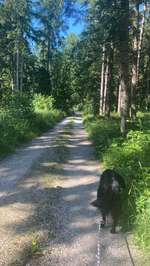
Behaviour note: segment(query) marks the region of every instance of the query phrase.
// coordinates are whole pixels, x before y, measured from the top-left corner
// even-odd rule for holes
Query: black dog
[[[97,193],[97,199],[93,202],[91,204],[96,207],[100,208],[102,215],[103,220],[100,227],[104,227],[106,223],[106,216],[110,213],[112,217],[113,221],[112,230],[111,228],[111,233],[115,233],[116,231],[116,226],[121,213],[122,204],[121,203],[121,193],[125,188],[125,183],[123,178],[117,173],[113,170],[108,169],[103,172],[101,176],[99,185]]]

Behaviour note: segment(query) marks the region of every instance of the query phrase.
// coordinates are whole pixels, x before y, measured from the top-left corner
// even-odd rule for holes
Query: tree
[[[5,1],[1,1],[0,12],[0,21],[2,28],[1,34],[2,38],[0,42],[0,48],[5,50],[2,56],[2,60],[6,62],[3,66],[2,70],[3,76],[5,72],[5,75],[10,79],[9,84],[11,84],[12,90],[18,90],[16,91],[22,90],[23,86],[23,78],[24,52],[26,48],[27,50],[29,45],[27,41],[28,37],[31,27],[30,28],[31,19],[30,15],[31,11],[31,1],[29,0],[25,1],[25,0],[18,1],[18,0],[9,1],[11,0],[7,0]]]
[[[146,16],[147,12],[146,13],[147,5],[146,1],[138,0],[137,0],[132,12],[132,24],[133,34],[132,43],[133,59],[132,68],[131,87],[131,117],[134,121],[136,117],[136,97],[138,90],[139,82],[140,66],[141,52],[144,34],[144,29]]]
[[[120,3],[120,11],[119,30],[119,45],[118,45],[120,60],[120,80],[121,92],[120,90],[121,96],[120,111],[121,117],[121,121],[120,128],[122,133],[125,134],[126,128],[126,120],[128,115],[129,109],[129,1],[127,0],[121,0]]]

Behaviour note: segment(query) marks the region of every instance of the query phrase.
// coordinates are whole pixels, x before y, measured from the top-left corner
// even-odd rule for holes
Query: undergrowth
[[[145,250],[150,251],[150,163],[150,132],[149,121],[150,115],[139,113],[137,119],[136,123],[131,125],[128,121],[128,133],[126,137],[122,137],[119,130],[119,122],[116,116],[110,119],[100,118],[96,118],[91,115],[84,116],[84,122],[90,137],[94,144],[95,145],[96,155],[102,161],[105,168],[115,169],[119,173],[125,178],[126,186],[126,191],[124,195],[124,204],[123,209],[124,211],[122,219],[125,229],[132,228],[137,243]]]
[[[14,93],[16,94],[5,94],[0,100],[0,156],[3,156],[11,152],[21,143],[29,140],[37,136],[43,132],[53,127],[55,123],[59,121],[63,118],[64,114],[63,112],[54,108],[54,98],[44,96],[40,94],[26,95],[28,94],[20,94]]]

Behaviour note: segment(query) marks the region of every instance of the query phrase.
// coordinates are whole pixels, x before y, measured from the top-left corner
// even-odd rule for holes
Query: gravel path
[[[45,265],[58,266],[99,266],[99,258],[100,260],[100,265],[105,266],[125,265],[130,266],[132,265],[128,250],[124,238],[122,234],[110,235],[110,225],[100,233],[100,259],[98,256],[98,244],[99,240],[98,235],[98,225],[100,217],[99,211],[94,208],[89,203],[96,198],[96,190],[99,179],[99,162],[95,161],[93,154],[93,149],[91,144],[87,139],[87,135],[83,127],[82,121],[80,117],[77,117],[74,122],[73,133],[69,138],[69,142],[67,145],[69,152],[68,160],[62,165],[62,169],[63,181],[61,178],[61,200],[56,210],[56,216],[59,223],[57,230],[55,239],[52,241],[50,240],[46,249],[44,255],[41,259],[33,260],[27,266]]]
[[[0,162],[0,250],[0,266],[6,266],[10,265],[21,266],[99,266],[98,261],[100,260],[100,266],[132,266],[133,264],[130,257],[124,235],[120,233],[114,235],[110,234],[110,226],[100,232],[100,240],[98,233],[98,224],[100,217],[99,211],[92,207],[89,203],[96,198],[96,190],[99,179],[99,163],[94,159],[92,146],[88,139],[82,123],[81,117],[75,117],[73,126],[69,126],[72,122],[72,118],[66,119],[57,126],[54,130],[31,142],[28,146],[17,150],[15,154]],[[100,257],[97,257],[99,240],[100,242]]]

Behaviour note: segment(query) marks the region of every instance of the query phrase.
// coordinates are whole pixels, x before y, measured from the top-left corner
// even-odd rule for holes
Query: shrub
[[[118,121],[114,119],[110,120],[102,118],[95,118],[91,115],[88,115],[84,117],[84,123],[86,127],[90,137],[92,140],[94,144],[97,156],[101,156],[101,155],[109,146],[113,141],[113,139],[117,138],[121,136],[120,133],[119,126],[117,122]]]
[[[33,108],[36,113],[47,112],[51,111],[52,109],[53,111],[54,105],[53,107],[54,103],[54,99],[50,96],[46,96],[41,94],[34,94],[32,104],[33,104]]]
[[[0,156],[8,153],[13,151],[17,145],[18,145],[22,142],[29,140],[38,135],[42,132],[47,130],[53,127],[56,122],[63,118],[64,114],[62,111],[53,108],[53,104],[54,100],[50,97],[39,95],[34,95],[20,94],[11,94],[3,95],[0,105]]]
[[[126,186],[127,188],[124,194],[124,211],[122,219],[123,225],[128,228],[133,228],[134,235],[136,240],[138,244],[146,250],[150,250],[150,188],[150,169],[149,165],[150,159],[150,131],[146,128],[148,128],[148,120],[146,124],[147,115],[141,116],[141,113],[134,126],[134,130],[129,130],[129,131],[125,139],[120,136],[118,124],[119,124],[116,119],[108,120],[101,118],[95,118],[90,115],[85,117],[85,124],[90,137],[94,144],[97,152],[98,158],[100,155],[103,162],[105,168],[115,169],[119,173],[125,178]]]

